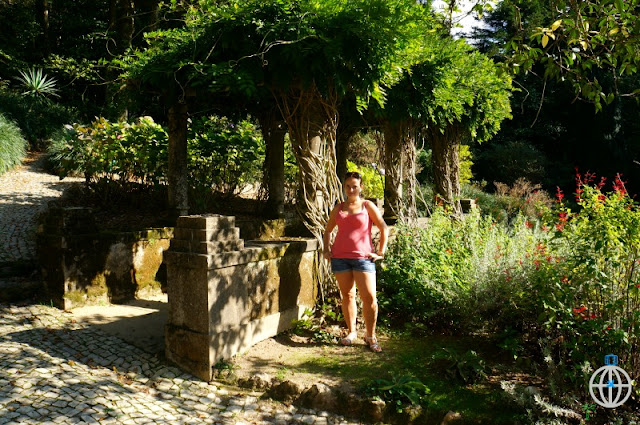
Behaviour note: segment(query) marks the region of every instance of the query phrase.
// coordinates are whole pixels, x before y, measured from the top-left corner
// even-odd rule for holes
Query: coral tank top
[[[331,250],[333,258],[361,259],[368,258],[368,254],[373,252],[371,236],[372,220],[371,220],[366,207],[366,200],[362,205],[362,209],[359,213],[351,214],[342,210],[343,203],[340,204],[340,209],[337,216],[336,221],[338,229],[336,237]]]

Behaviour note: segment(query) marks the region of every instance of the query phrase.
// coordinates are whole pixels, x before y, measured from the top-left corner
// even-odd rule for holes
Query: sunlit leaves
[[[603,89],[595,76],[605,73],[610,75],[615,79],[622,75],[636,74],[640,59],[640,43],[631,35],[640,30],[640,19],[636,10],[640,4],[639,0],[588,0],[586,1],[559,1],[553,11],[555,21],[548,27],[540,27],[529,40],[517,38],[510,44],[514,52],[511,63],[515,72],[530,70],[534,63],[541,63],[544,67],[546,76],[572,82],[579,96],[594,103],[597,110],[614,99],[616,95],[636,95],[632,93],[602,93]],[[614,85],[612,90],[617,91],[620,85]]]
[[[223,3],[204,0],[189,10],[183,27],[146,34],[150,46],[143,51],[136,52],[122,62],[129,78],[138,79],[157,87],[165,86],[169,81],[177,81],[182,86],[188,85],[208,88],[213,91],[235,92],[249,98],[260,94],[260,90],[283,89],[295,85],[307,86],[312,84],[322,92],[334,91],[340,95],[350,92],[361,98],[363,106],[370,97],[383,104],[385,97],[382,85],[391,85],[401,77],[403,69],[417,62],[421,54],[420,38],[431,28],[427,9],[410,0],[355,0],[347,2],[336,0],[315,1],[309,0],[228,1]]]

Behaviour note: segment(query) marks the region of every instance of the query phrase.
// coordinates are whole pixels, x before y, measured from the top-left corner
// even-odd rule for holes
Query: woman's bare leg
[[[354,270],[353,274],[363,305],[363,313],[365,324],[367,337],[371,337],[375,336],[376,323],[377,321],[378,307],[376,293],[376,277],[375,273],[358,272]]]
[[[357,315],[356,294],[356,288],[354,280],[354,273],[351,271],[337,273],[335,274],[341,294],[342,301],[341,305],[344,318],[347,325],[349,334],[352,334],[356,332],[356,319]]]

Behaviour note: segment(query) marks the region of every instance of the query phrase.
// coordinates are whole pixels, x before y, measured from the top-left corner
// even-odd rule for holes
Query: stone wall
[[[114,302],[123,302],[148,295],[161,294],[166,283],[165,272],[163,265],[163,252],[168,249],[173,232],[172,228],[148,229],[136,232],[109,232],[99,230],[89,208],[56,208],[49,210],[39,226],[37,233],[37,252],[42,274],[44,291],[41,297],[44,301],[52,303],[61,308],[68,309],[84,305]]]
[[[293,319],[298,319],[306,308],[313,307],[316,297],[318,245],[314,239],[293,238],[277,241],[252,241],[245,244],[233,217],[209,215],[179,217],[170,249],[165,254],[168,281],[169,319],[165,329],[165,349],[167,358],[186,370],[205,380],[212,379],[212,368],[221,358],[228,358],[258,342],[289,328]]]

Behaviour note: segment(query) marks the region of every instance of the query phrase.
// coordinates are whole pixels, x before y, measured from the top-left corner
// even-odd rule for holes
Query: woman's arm
[[[380,231],[379,247],[376,253],[377,257],[382,257],[385,255],[389,232],[388,226],[386,224],[379,210],[376,205],[369,201],[366,201],[365,205],[373,222]]]

